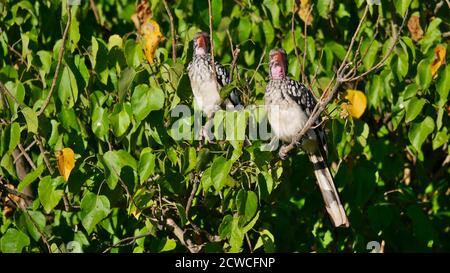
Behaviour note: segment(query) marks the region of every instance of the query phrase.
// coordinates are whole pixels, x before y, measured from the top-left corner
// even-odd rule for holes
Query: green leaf
[[[218,192],[224,187],[233,163],[232,161],[228,161],[226,158],[222,157],[217,157],[214,161],[211,167],[211,179],[213,183],[213,185],[217,192]]]
[[[123,150],[117,151],[110,151],[106,152],[103,156],[103,161],[108,171],[107,176],[107,183],[111,190],[116,187],[121,170],[124,166],[128,166],[135,170],[137,169],[137,162],[127,151]]]
[[[75,76],[72,72],[68,66],[65,66],[63,70],[61,78],[58,89],[58,96],[64,108],[72,108],[75,104],[77,100],[78,96],[78,89],[76,80]]]
[[[80,132],[81,128],[78,122],[77,116],[75,112],[74,108],[69,109],[63,108],[59,114],[58,117],[61,122],[63,126],[66,130],[74,129],[75,131]]]
[[[273,27],[280,28],[280,22],[279,18],[280,14],[279,4],[277,1],[273,0],[264,0],[263,3],[263,5],[267,7],[269,10],[272,16]]]
[[[123,103],[115,105],[113,112],[110,116],[110,124],[111,122],[113,132],[116,137],[120,137],[124,134],[126,133],[128,128],[131,123],[131,106],[127,103]]]
[[[370,87],[366,90],[367,98],[367,102],[369,106],[373,108],[377,108],[379,105],[381,101],[383,94],[382,95],[383,89],[383,83],[379,75],[375,75],[370,83],[370,85],[365,85]]]
[[[450,65],[446,65],[444,70],[441,71],[439,75],[439,79],[436,85],[436,89],[439,95],[438,107],[443,107],[448,101],[448,97],[450,89]]]
[[[27,211],[20,216],[23,217],[27,230],[29,234],[35,241],[39,240],[44,229],[46,224],[46,219],[44,215],[44,214],[39,211],[33,211],[29,210]]]
[[[426,100],[422,98],[413,97],[407,102],[406,107],[406,116],[405,120],[407,123],[413,121],[422,111],[424,104],[425,106]]]
[[[106,140],[108,135],[109,128],[109,124],[108,111],[105,109],[101,107],[95,107],[92,116],[92,121],[91,128],[94,133],[99,139]]]
[[[408,137],[414,148],[418,151],[420,151],[422,145],[428,136],[434,131],[435,125],[433,120],[431,117],[427,116],[422,122],[414,122],[409,130]]]
[[[417,83],[418,83],[422,90],[427,90],[430,85],[432,80],[431,63],[428,59],[423,59],[425,60],[420,61],[417,67],[417,74],[415,79]]]
[[[97,39],[92,36],[91,43],[92,41],[92,52],[91,61],[93,68],[94,66],[95,71],[99,77],[100,82],[106,85],[108,80],[109,71],[108,68],[108,48],[104,41]]]
[[[162,90],[151,87],[150,89],[147,84],[142,84],[135,87],[131,100],[133,113],[137,121],[141,121],[146,118],[148,114],[152,111],[161,109],[164,105],[164,93]]]
[[[32,108],[27,107],[23,107],[21,111],[25,118],[27,124],[28,132],[36,134],[38,130],[38,118],[36,112],[31,109]]]
[[[170,251],[175,249],[177,244],[176,245],[176,241],[173,239],[164,239],[164,244],[161,249],[160,252],[165,252]]]
[[[22,232],[17,230],[13,228],[9,228],[3,236],[1,237],[0,242],[0,249],[2,253],[21,253],[24,247],[28,246],[30,244],[30,240],[28,236]]]
[[[270,21],[268,20],[263,20],[263,22],[262,26],[264,30],[264,32],[266,44],[271,44],[273,41],[275,37],[275,35],[274,30]]]
[[[24,188],[31,184],[33,182],[41,175],[45,168],[45,166],[44,164],[40,164],[36,169],[28,173],[19,184],[17,188],[18,192],[22,192]]]
[[[374,65],[380,46],[379,42],[376,40],[370,41],[372,40],[364,40],[364,41],[361,46],[361,52],[367,52],[363,60],[363,64],[365,69],[368,70]]]
[[[329,14],[331,11],[331,0],[318,0],[317,7],[317,11],[318,9],[319,14],[322,18],[327,19],[329,18]]]
[[[258,233],[260,233],[260,237],[259,237],[255,246],[254,249],[255,250],[260,247],[263,246],[264,246],[264,251],[267,253],[271,253],[275,252],[275,240],[273,235],[269,230],[265,229],[263,229],[263,230]]]
[[[129,67],[136,68],[140,65],[143,59],[143,52],[141,45],[135,41],[131,39],[128,39],[125,43],[125,48],[124,50],[127,63]]]
[[[119,35],[115,34],[113,35],[111,35],[108,40],[108,50],[112,50],[110,49],[114,47],[122,48],[123,42],[122,38]]]
[[[447,132],[447,128],[445,126],[443,130],[438,132],[434,138],[432,142],[432,147],[434,151],[449,141],[450,136]]]
[[[156,156],[152,153],[151,149],[147,147],[141,152],[139,162],[139,167],[138,167],[141,184],[147,180],[154,172],[155,166],[155,162]]]
[[[119,96],[119,100],[122,101],[125,97],[130,89],[136,75],[136,71],[132,68],[128,67],[123,70],[122,71],[120,75],[118,90]]]
[[[418,240],[424,244],[428,245],[429,241],[433,239],[434,235],[432,234],[434,233],[432,225],[430,221],[418,205],[414,204],[407,207],[407,213],[408,217],[412,220],[412,224],[414,233],[414,235]]]
[[[404,16],[406,14],[406,10],[407,10],[411,2],[411,0],[394,0],[394,4],[397,12],[400,16]]]
[[[45,176],[39,183],[38,192],[40,202],[43,206],[46,213],[50,213],[53,209],[53,208],[57,206],[61,199],[63,195],[63,190],[57,190],[57,186],[64,182],[64,178],[61,176],[53,179],[49,176]]]
[[[77,47],[77,45],[80,39],[79,24],[77,17],[78,16],[72,16],[72,18],[69,30],[69,34],[70,52],[72,52],[72,54]]]
[[[240,215],[244,216],[245,221],[246,223],[251,220],[256,213],[258,206],[258,198],[255,192],[251,191],[240,190],[237,195],[236,202],[238,211]]]
[[[239,21],[238,30],[239,36],[238,34],[239,40],[242,44],[243,43],[248,39],[249,39],[251,31],[251,22],[249,18],[247,17],[241,17]]]
[[[221,238],[224,239],[229,238],[231,234],[232,227],[233,217],[232,215],[225,215],[219,227],[218,232]]]
[[[239,224],[239,218],[237,217],[233,217],[231,232],[230,238],[229,240],[231,248],[230,247],[230,252],[233,253],[237,253],[241,251],[241,249],[243,242],[245,233]]]
[[[405,91],[403,91],[403,100],[405,101],[410,98],[414,97],[419,89],[419,86],[417,84],[413,83],[411,84],[409,84],[405,89]]]
[[[20,129],[20,125],[16,122],[15,122],[11,124],[10,131],[10,136],[9,140],[8,151],[9,153],[13,151],[16,148],[20,141],[20,133],[21,133]]]
[[[97,224],[107,216],[109,215],[110,211],[110,203],[107,197],[103,195],[98,196],[92,192],[88,192],[83,198],[80,205],[81,209],[80,216],[83,226],[90,235]]]
[[[214,28],[217,28],[221,20],[222,16],[222,11],[223,7],[222,0],[212,0],[211,3],[212,16],[213,20],[213,24]]]

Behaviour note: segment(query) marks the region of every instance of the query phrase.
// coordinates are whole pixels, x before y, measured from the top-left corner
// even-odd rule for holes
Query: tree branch
[[[211,54],[210,52],[211,58],[211,64],[213,72],[214,78],[216,78],[216,70],[214,58],[214,49],[213,38],[212,21],[213,21],[212,14],[211,0],[208,0],[208,5],[209,23],[209,28],[210,42],[210,46]]]
[[[71,21],[71,6],[67,5],[68,16],[68,20],[63,34],[61,47],[60,48],[59,52],[57,65],[55,71],[50,89],[48,94],[42,106],[38,112],[37,111],[37,116],[39,116],[45,111],[55,90],[56,84],[58,79],[62,61],[65,49],[65,45]]]
[[[170,10],[166,0],[161,1],[163,2],[165,8],[170,20],[171,37],[172,43],[172,58],[174,63],[175,63],[177,58],[176,53],[176,47],[175,32],[174,21],[172,13]]]
[[[166,221],[166,225],[170,228],[172,229],[173,234],[177,237],[181,244],[187,248],[191,253],[198,253],[203,248],[201,247],[203,246],[194,244],[189,238],[187,239],[184,238],[184,232],[175,222],[172,218],[167,218]]]
[[[11,194],[15,196],[19,197],[26,200],[33,201],[33,197],[32,197],[28,195],[17,191],[13,189],[8,188],[4,183],[3,185],[3,178],[4,177],[0,176],[0,191],[3,192],[8,193],[6,194]]]
[[[129,237],[122,239],[116,243],[112,245],[103,251],[103,253],[107,253],[113,248],[125,246],[133,244],[137,239],[138,239],[153,235],[151,234],[153,233],[148,232],[150,233],[146,233],[134,236]]]
[[[38,144],[39,149],[43,157],[44,161],[45,164],[51,175],[53,175],[54,171],[53,167],[52,167],[48,158],[46,154],[46,152],[42,143],[40,135],[36,135],[38,136],[35,136],[35,140]]]

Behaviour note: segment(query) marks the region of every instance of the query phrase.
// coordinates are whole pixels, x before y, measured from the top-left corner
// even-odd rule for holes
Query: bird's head
[[[204,32],[199,32],[195,34],[194,39],[194,54],[197,55],[203,55],[208,54],[210,49],[209,44],[209,37],[208,33]]]
[[[282,79],[286,77],[287,73],[288,66],[287,61],[287,56],[285,50],[281,48],[275,48],[270,51],[269,58],[269,74],[271,79],[274,80]]]

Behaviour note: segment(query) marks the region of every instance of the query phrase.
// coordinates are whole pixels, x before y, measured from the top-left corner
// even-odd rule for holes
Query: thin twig
[[[192,180],[193,180],[193,187],[189,197],[187,201],[185,210],[186,214],[186,215],[189,219],[189,212],[192,205],[192,203],[198,188],[198,186],[200,183],[199,179],[198,179],[197,175],[194,174],[193,176],[194,176]]]
[[[309,87],[309,89],[311,89],[311,85],[310,85],[308,80],[305,74],[305,67],[307,51],[307,45],[308,47],[307,40],[307,23],[310,15],[312,11],[314,5],[312,4],[309,10],[305,21],[304,28],[304,46],[303,59],[301,71],[303,83],[304,82],[305,84],[306,82]]]
[[[36,170],[36,166],[29,155],[28,154],[23,147],[19,142],[18,147],[23,155],[25,157],[29,164],[33,169],[34,170]]]
[[[62,61],[65,49],[65,45],[70,25],[72,16],[71,13],[71,6],[67,5],[68,16],[68,20],[63,34],[61,46],[59,52],[57,65],[55,71],[50,89],[50,90],[42,106],[38,112],[37,111],[37,116],[39,116],[44,112],[47,107],[54,92],[56,87],[57,80],[59,76]]]
[[[122,239],[116,243],[112,245],[105,250],[104,249],[103,253],[107,253],[113,248],[125,246],[133,244],[136,240],[142,238],[147,237],[152,235],[153,234],[149,232],[147,233],[129,237]]]
[[[229,32],[229,30],[226,31],[226,32],[229,39],[232,56],[233,57],[230,70],[230,83],[233,79],[234,72],[235,68],[237,70],[236,66],[237,62],[238,56],[240,52],[239,46],[235,46],[237,47],[235,49],[233,43],[231,36]],[[239,82],[240,80],[240,76],[238,70],[237,72],[237,78]]]
[[[401,31],[402,31],[405,24],[408,13],[408,10],[407,10],[401,26],[397,34],[394,38],[392,45],[389,49],[385,56],[383,57],[381,61],[371,68],[365,72],[355,77],[342,79],[342,82],[349,82],[358,80],[364,77],[383,66],[387,60],[392,54],[399,40]]]
[[[33,197],[32,197],[28,195],[17,191],[13,189],[8,188],[2,181],[3,181],[3,177],[0,176],[0,190],[1,192],[5,192],[21,198],[24,199],[28,200],[33,201]]]
[[[176,57],[177,59],[176,53],[176,49],[175,32],[174,21],[172,13],[168,5],[166,0],[163,0],[163,3],[170,20],[171,37],[172,43],[172,58],[174,63],[176,63]]]
[[[41,138],[38,134],[36,137],[35,135],[35,141],[37,141],[39,149],[42,155],[47,168],[49,171],[52,176],[54,172],[54,171],[53,167],[51,165],[46,153],[48,153],[45,150],[41,140]]]
[[[97,8],[95,4],[94,0],[89,0],[90,2],[90,7],[94,14],[96,20],[99,25],[102,25],[101,22],[98,12]]]
[[[249,82],[249,86],[252,83],[256,75],[256,74],[260,67],[261,66],[266,54],[266,45],[263,50],[263,53],[253,74]]]
[[[35,140],[27,146],[24,150],[27,151],[31,149],[34,145],[36,142]],[[19,160],[23,155],[22,151],[18,156],[14,158],[13,164],[14,164],[18,161],[16,160]]]
[[[213,38],[212,21],[213,21],[212,14],[211,0],[208,0],[208,6],[209,24],[210,46],[211,64],[213,72],[213,78],[216,78],[216,70],[214,58],[214,49]]]

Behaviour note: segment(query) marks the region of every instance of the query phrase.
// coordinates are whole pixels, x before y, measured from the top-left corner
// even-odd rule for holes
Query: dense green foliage
[[[167,0],[174,17],[177,51],[177,63],[172,60],[170,22],[162,1],[149,0],[154,20],[159,23],[164,39],[157,50],[154,64],[148,64],[131,18],[137,2],[124,0],[95,0],[100,23],[96,19],[88,0],[72,8],[72,20],[55,92],[42,115],[37,115],[50,90],[68,14],[64,1],[0,0],[0,80],[12,95],[0,90],[0,177],[3,185],[9,184],[19,191],[30,187],[34,197],[27,208],[18,206],[19,199],[10,197],[2,186],[0,226],[0,252],[66,252],[76,245],[86,252],[100,252],[127,237],[140,236],[135,240],[122,241],[123,246],[111,248],[110,252],[186,252],[189,245],[203,245],[202,252],[274,251],[287,252],[368,252],[366,246],[371,241],[383,242],[385,252],[422,251],[450,251],[449,93],[450,81],[450,65],[442,65],[433,78],[432,71],[436,45],[448,46],[449,8],[446,1],[382,0],[380,6],[372,6],[352,51],[352,59],[361,40],[361,52],[368,51],[359,72],[367,71],[385,56],[408,8],[409,12],[398,43],[385,65],[360,80],[341,86],[337,98],[327,108],[329,162],[351,223],[350,229],[334,229],[327,215],[307,156],[299,150],[282,163],[275,152],[262,151],[261,147],[266,141],[252,139],[252,145],[243,147],[243,141],[219,141],[199,147],[199,142],[192,140],[174,140],[171,128],[178,118],[171,116],[171,109],[182,104],[192,106],[192,96],[186,69],[192,57],[192,37],[198,30],[209,31],[208,2],[204,0]],[[229,65],[233,59],[230,40],[240,48],[232,85],[240,89],[246,105],[263,103],[264,88],[268,78],[267,53],[272,47],[283,47],[289,55],[289,71],[294,79],[301,79],[301,63],[304,46],[304,23],[296,12],[294,19],[295,44],[291,32],[292,1],[258,0],[212,0],[215,59]],[[309,82],[317,75],[312,91],[320,96],[343,58],[366,5],[366,0],[318,0],[314,1],[312,26],[308,26],[305,71]],[[367,109],[359,120],[342,114],[341,99],[346,89],[362,90],[367,98]],[[56,152],[66,147],[74,149],[76,161],[67,183],[58,173]],[[414,42],[406,25],[411,15],[419,16],[424,36]],[[19,144],[28,149],[29,160],[15,160],[14,154]],[[40,136],[52,169],[47,167],[35,136]],[[168,218],[184,231],[185,243],[179,240]],[[27,175],[22,179],[18,178],[17,162],[24,162]],[[190,208],[186,211],[188,199],[196,182],[199,186]],[[239,126],[246,126],[247,120],[242,111],[236,118]],[[193,124],[193,118],[185,118],[178,124]],[[301,58],[294,53],[296,44]]]

